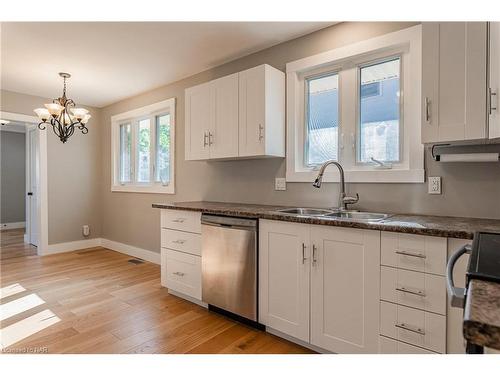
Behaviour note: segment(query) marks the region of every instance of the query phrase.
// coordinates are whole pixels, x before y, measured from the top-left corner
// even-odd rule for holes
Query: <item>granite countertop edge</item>
[[[152,208],[194,211],[209,214],[274,220],[310,224],[386,231],[412,234],[416,234],[461,239],[472,239],[475,231],[500,232],[500,220],[419,215],[393,214],[385,220],[374,222],[364,222],[326,218],[297,216],[275,212],[275,210],[288,206],[277,206],[237,203],[201,201],[197,202],[153,203]]]

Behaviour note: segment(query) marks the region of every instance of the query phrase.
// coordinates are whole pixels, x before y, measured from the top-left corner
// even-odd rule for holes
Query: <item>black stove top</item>
[[[471,255],[469,261],[467,272],[467,280],[476,279],[498,282],[500,283],[500,233],[477,232],[474,236]]]

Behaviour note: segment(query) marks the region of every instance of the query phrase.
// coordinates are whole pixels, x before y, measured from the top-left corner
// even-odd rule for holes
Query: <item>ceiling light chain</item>
[[[43,124],[51,124],[53,131],[64,144],[73,134],[76,126],[84,134],[88,134],[88,129],[85,125],[91,117],[88,110],[83,108],[77,108],[73,100],[66,97],[66,79],[72,76],[68,73],[62,72],[58,74],[63,78],[63,93],[62,97],[53,100],[53,102],[49,104],[45,104],[45,108],[38,108],[34,110],[41,121],[38,125],[39,130],[45,130],[46,128]],[[71,111],[72,115],[68,112]]]

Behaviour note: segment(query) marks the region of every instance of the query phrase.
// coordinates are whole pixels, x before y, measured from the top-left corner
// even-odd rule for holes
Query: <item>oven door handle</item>
[[[465,288],[460,288],[455,286],[453,278],[453,270],[455,265],[458,260],[462,255],[471,253],[471,244],[466,244],[454,253],[449,259],[447,264],[446,273],[447,290],[450,301],[451,307],[456,307],[463,308],[465,301]]]

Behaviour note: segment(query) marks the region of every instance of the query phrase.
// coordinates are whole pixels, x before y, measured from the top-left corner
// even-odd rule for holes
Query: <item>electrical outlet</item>
[[[428,177],[428,194],[441,194],[441,177],[437,176],[439,177]]]
[[[83,236],[87,237],[88,236],[90,235],[90,229],[89,225],[83,225],[82,230]]]
[[[284,178],[275,178],[275,190],[280,191],[285,191],[286,189],[286,179]]]

